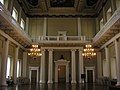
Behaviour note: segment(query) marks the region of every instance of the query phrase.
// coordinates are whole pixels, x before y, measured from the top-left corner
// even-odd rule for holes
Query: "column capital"
[[[16,45],[16,49],[19,49],[20,47]]]
[[[76,51],[76,49],[71,49],[71,51]]]
[[[105,49],[109,47],[107,46],[105,46]]]
[[[118,39],[115,39],[114,41],[115,43],[119,42]]]
[[[9,43],[9,39],[7,38],[5,38],[6,43],[8,41]]]
[[[44,17],[44,20],[48,19],[46,18],[48,17]]]
[[[48,49],[49,52],[54,50],[52,49]]]

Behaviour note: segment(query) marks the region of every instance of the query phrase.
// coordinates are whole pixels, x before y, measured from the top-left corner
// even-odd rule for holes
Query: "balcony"
[[[37,42],[41,44],[44,43],[44,44],[49,43],[55,43],[53,44],[58,43],[82,43],[80,44],[85,43],[87,43],[91,41],[91,39],[84,36],[39,36],[37,37],[32,37],[32,41],[35,42]]]
[[[113,37],[120,32],[120,26],[119,28],[120,24],[120,7],[119,10],[118,8],[107,22],[102,28],[96,35],[93,39],[93,42],[95,46],[100,47]]]
[[[3,31],[0,31],[7,34],[22,45],[24,46],[29,45],[31,41],[30,37],[26,34],[24,30],[22,30],[22,29],[17,21],[12,17],[10,13],[5,7],[5,6],[0,3],[0,29]]]

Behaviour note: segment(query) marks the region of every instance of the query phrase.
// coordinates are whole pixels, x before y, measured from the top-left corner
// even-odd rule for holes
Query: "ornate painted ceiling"
[[[31,17],[37,16],[42,17],[46,16],[51,17],[61,17],[59,16],[64,17],[62,16],[69,17],[67,16],[76,17],[96,17],[99,13],[101,10],[101,9],[105,4],[107,0],[18,0],[18,1],[23,8],[24,12],[25,10],[26,15],[30,16]]]

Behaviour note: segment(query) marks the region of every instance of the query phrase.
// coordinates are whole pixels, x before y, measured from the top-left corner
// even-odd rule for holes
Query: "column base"
[[[66,83],[69,83],[69,81],[66,81]]]
[[[82,81],[79,81],[79,83],[85,83],[84,80],[80,80]]]
[[[44,84],[46,82],[44,81],[39,81],[40,84]]]
[[[71,81],[72,84],[76,84],[76,81]]]
[[[55,81],[55,83],[58,83],[58,81]]]
[[[51,84],[53,83],[53,81],[49,81],[46,83]]]

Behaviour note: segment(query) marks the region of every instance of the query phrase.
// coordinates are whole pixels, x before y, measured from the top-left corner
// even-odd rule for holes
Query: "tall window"
[[[20,25],[24,31],[25,28],[25,23],[23,19],[21,17],[21,21]]]
[[[104,24],[103,23],[103,17],[100,21],[100,31],[101,29],[102,28]]]
[[[16,9],[14,8],[13,7],[12,16],[17,22],[18,17],[18,13]]]
[[[21,63],[19,59],[17,62],[17,77],[21,76]]]
[[[110,7],[107,11],[107,22],[109,20],[112,15],[112,12]]]
[[[4,0],[0,0],[1,3],[4,4]]]
[[[10,57],[8,57],[7,62],[7,69],[6,74],[6,78],[8,78],[8,76],[12,76],[12,58]]]

